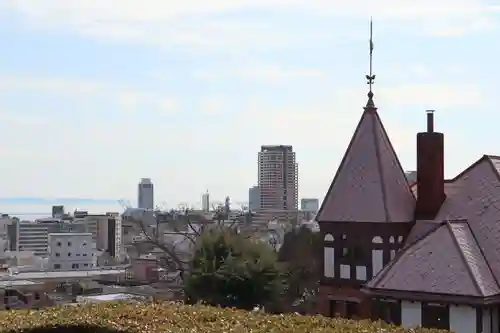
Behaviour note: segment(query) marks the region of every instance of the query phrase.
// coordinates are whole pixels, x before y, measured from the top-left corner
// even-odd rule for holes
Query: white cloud
[[[478,17],[474,19],[467,18],[460,20],[455,21],[447,22],[434,21],[428,24],[424,25],[424,32],[429,35],[433,36],[444,37],[455,37],[464,35],[468,33],[477,33],[485,31],[492,30],[498,28],[498,23],[489,17]]]
[[[374,86],[375,102],[386,107],[410,107],[426,109],[435,109],[450,110],[457,107],[480,107],[488,105],[491,102],[488,97],[482,90],[479,84],[469,83],[439,82],[434,82],[414,84],[402,84],[391,86]],[[346,99],[359,100],[366,97],[366,90],[360,89],[353,89],[347,88],[342,93]]]
[[[212,71],[208,70],[194,71],[193,75],[196,79],[205,80],[212,80],[233,78],[237,78],[246,81],[256,82],[270,84],[278,84],[290,82],[299,79],[318,79],[324,77],[325,73],[321,70],[317,68],[286,68],[276,65],[244,65],[240,64],[241,67],[234,69]]]
[[[435,108],[442,109],[451,109],[455,107],[480,106],[484,105],[489,102],[478,84],[439,83],[434,83],[409,85],[403,85],[392,87],[383,87],[379,90],[378,95],[385,104],[397,106],[417,106],[427,105],[431,109]]]
[[[47,124],[47,119],[39,116],[28,115],[10,110],[0,109],[0,123],[4,126],[14,126],[22,130],[20,131],[26,130],[30,127],[36,127],[43,126]]]
[[[256,81],[277,82],[281,82],[295,79],[308,78],[317,78],[322,76],[323,74],[320,70],[304,68],[305,69],[285,69],[278,66],[271,66],[265,67],[258,68],[260,67],[252,68],[244,68],[234,73],[236,76],[246,80]]]
[[[238,138],[239,147],[243,151],[256,152],[259,148],[258,144],[291,144],[296,152],[300,169],[300,181],[301,193],[309,195],[321,195],[325,192],[344,153],[358,121],[363,111],[363,107],[366,102],[366,91],[349,92],[344,90],[333,93],[329,101],[313,101],[308,105],[284,105],[277,107],[271,103],[257,99],[249,102],[230,122],[235,125],[234,136]],[[459,106],[472,105],[480,107],[485,103],[478,91],[467,97],[466,86],[461,87],[450,83],[432,85],[426,89],[419,85],[410,85],[376,89],[376,104],[380,108],[379,113],[392,142],[406,169],[414,169],[415,161],[415,134],[423,130],[425,125],[425,112],[426,107],[449,110],[458,105],[460,100],[464,103]],[[460,128],[446,130],[446,148],[452,158],[462,157],[456,152],[469,153],[472,148],[464,144],[469,138],[461,136]],[[406,120],[404,115],[410,112],[418,112],[421,110],[422,122]],[[451,174],[455,173],[462,164],[450,164],[446,166]],[[431,101],[428,106],[410,103],[418,98]],[[227,137],[213,138],[223,144]],[[438,125],[442,129],[444,119],[440,116]]]
[[[339,138],[348,138],[361,114],[362,108],[366,102],[366,89],[339,89],[333,93],[329,100],[312,101],[306,105],[286,105],[278,106],[259,99],[252,100],[235,116],[234,123],[242,123],[253,124],[246,134],[241,136],[257,137],[261,140],[271,144],[279,142],[301,146],[306,146],[311,144],[332,146],[337,144]],[[452,110],[456,107],[484,107],[488,101],[478,86],[463,84],[463,85],[447,82],[423,85],[415,84],[381,87],[374,88],[376,105],[386,111],[415,110],[435,109],[440,110]],[[394,126],[395,136],[405,137],[407,133],[405,128]],[[345,141],[339,146],[344,147]],[[331,136],[331,140],[324,140]]]
[[[437,35],[461,34],[495,27],[487,16],[498,8],[490,6],[479,0],[406,0],[383,0],[376,2],[361,0],[344,1],[340,0],[219,0],[212,1],[200,0],[188,0],[172,2],[157,0],[109,0],[105,1],[91,0],[75,0],[71,1],[57,0],[10,0],[3,6],[18,11],[24,15],[28,24],[38,27],[69,28],[88,36],[162,45],[181,44],[203,49],[223,48],[228,52],[244,52],[247,47],[257,48],[284,47],[299,40],[303,43],[320,35],[325,35],[324,29],[314,29],[302,36],[289,32],[290,25],[278,25],[265,19],[253,20],[243,17],[232,18],[228,15],[221,19],[212,15],[252,9],[269,10],[279,12],[286,8],[288,12],[311,13],[327,24],[335,24],[331,17],[354,19],[366,19],[371,15],[380,21],[397,21],[400,27],[417,25],[425,33]],[[342,30],[346,35],[352,32]],[[296,18],[292,24],[296,27]]]
[[[427,67],[420,64],[410,67],[410,69],[409,74],[419,79],[428,79],[432,77],[432,73]]]
[[[90,97],[107,99],[115,103],[124,110],[133,111],[140,107],[149,107],[159,111],[171,113],[179,107],[177,101],[174,97],[170,97],[160,94],[152,93],[120,86],[109,83],[54,78],[28,77],[0,76],[0,91],[14,90],[31,91],[39,91],[55,95],[75,97],[76,98],[85,99]]]
[[[202,114],[211,115],[219,115],[224,113],[228,110],[226,109],[227,105],[227,100],[228,99],[223,96],[210,96],[202,98],[202,99],[199,106],[200,111]]]
[[[167,3],[161,0],[144,0],[140,2],[133,0],[109,0],[105,1],[93,0],[76,0],[69,2],[62,0],[47,0],[42,3],[36,0],[8,0],[4,7],[17,9],[33,18],[53,19],[83,23],[99,21],[119,23],[142,23],[161,22],[192,14],[212,14],[237,10],[254,9],[281,9],[286,7],[287,9],[308,10],[324,13],[336,12],[338,16],[365,17],[371,14],[376,17],[385,17],[403,20],[410,18],[435,16],[444,17],[469,16],[497,10],[497,7],[487,5],[485,2],[477,0],[410,0],[403,2],[396,0],[383,0],[377,3],[361,0],[344,1],[336,0],[331,1],[319,0],[220,0],[208,2],[203,0],[188,0],[172,3]]]
[[[154,178],[159,198],[173,204],[181,200],[191,201],[208,188],[215,199],[229,195],[235,199],[246,197],[245,189],[255,182],[256,156],[260,144],[292,144],[297,152],[300,165],[301,193],[317,196],[324,194],[362,112],[362,107],[366,100],[366,86],[359,90],[334,90],[328,101],[311,100],[306,104],[277,104],[260,99],[254,99],[244,105],[237,105],[227,96],[213,95],[200,101],[207,112],[230,111],[214,121],[200,123],[194,113],[184,116],[184,122],[164,122],[147,119],[136,113],[130,113],[110,123],[106,121],[92,123],[82,132],[70,126],[65,127],[56,119],[51,119],[42,126],[30,125],[27,129],[30,135],[19,135],[26,128],[20,125],[23,117],[29,120],[26,115],[19,114],[17,119],[13,109],[7,115],[0,113],[0,117],[10,117],[11,128],[0,132],[4,140],[12,140],[13,135],[18,135],[0,154],[4,161],[0,181],[7,184],[10,178],[22,179],[16,188],[16,194],[35,193],[39,195],[52,194],[54,182],[58,182],[61,195],[83,196],[122,197],[134,192],[136,179],[146,176]],[[439,103],[454,105],[457,97],[463,98],[470,87],[461,87],[445,82],[425,90],[419,85],[376,88],[376,101],[392,141],[407,167],[412,165],[414,156],[414,136],[418,125],[389,117],[388,113],[395,110],[405,110],[409,100],[420,98],[424,100],[440,97]],[[52,91],[64,93],[72,83],[43,85],[36,79],[24,80],[19,78],[14,86],[21,90],[27,80],[29,89],[51,87]],[[461,142],[447,134],[447,148],[459,152]],[[139,93],[128,100],[124,99],[122,103],[141,103],[142,98],[157,98]],[[79,89],[84,95],[74,96],[76,101],[82,96],[92,97],[96,89]],[[479,96],[466,98],[467,103],[478,102]],[[1,80],[4,89],[8,80]],[[90,82],[83,87],[94,87]],[[120,91],[115,86],[111,91]],[[68,169],[68,158],[72,165]],[[32,184],[37,184],[35,191]]]
[[[81,96],[101,94],[104,90],[108,90],[107,86],[101,83],[81,81],[76,81],[48,78],[24,77],[2,76],[4,77],[0,77],[0,90],[35,90],[44,91],[50,93],[55,93],[68,95]]]

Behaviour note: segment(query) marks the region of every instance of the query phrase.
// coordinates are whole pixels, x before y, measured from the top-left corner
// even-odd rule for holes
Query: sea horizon
[[[66,213],[72,213],[76,210],[87,211],[93,214],[100,214],[108,212],[123,212],[125,207],[120,204],[119,200],[107,199],[79,198],[52,198],[30,197],[5,197],[0,199],[0,213],[18,217],[22,220],[31,220],[41,218],[50,217],[52,213],[52,206],[57,205],[63,205]],[[129,203],[126,199],[124,204],[128,205]]]

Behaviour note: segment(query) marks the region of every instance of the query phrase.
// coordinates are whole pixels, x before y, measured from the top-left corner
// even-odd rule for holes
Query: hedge
[[[247,312],[239,310],[218,308],[199,305],[191,306],[167,302],[159,303],[141,303],[108,302],[86,305],[69,305],[39,310],[9,310],[0,312],[0,332],[61,333],[89,333],[100,332],[104,333],[121,332],[162,333],[167,332],[178,333],[185,332],[198,333],[247,332],[258,333],[262,332],[285,333],[355,333],[362,332],[407,333],[442,332],[444,331],[422,329],[408,330],[379,322],[361,321],[354,321],[338,318],[332,319],[319,316],[281,315],[268,315],[258,312]]]

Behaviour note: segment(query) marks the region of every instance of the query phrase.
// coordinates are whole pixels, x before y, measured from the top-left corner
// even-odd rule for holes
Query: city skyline
[[[299,197],[323,198],[338,166],[366,102],[369,44],[369,16],[374,17],[374,72],[377,76],[373,89],[380,115],[405,170],[415,170],[416,133],[425,128],[425,109],[436,109],[436,123],[445,136],[446,176],[450,179],[483,153],[500,154],[492,135],[500,118],[496,108],[497,61],[500,47],[491,42],[499,33],[499,8],[474,0],[401,2],[385,0],[372,5],[360,0],[350,2],[303,0],[288,2],[286,12],[281,0],[200,2],[192,0],[174,4],[150,0],[123,4],[110,0],[107,7],[95,1],[79,0],[68,2],[49,0],[43,2],[27,1],[1,3],[0,36],[4,42],[0,63],[0,123],[3,142],[0,176],[3,197],[120,198],[135,201],[138,179],[150,176],[155,185],[155,201],[175,205],[182,202],[198,202],[207,188],[211,198],[222,201],[228,195],[236,201],[247,201],[249,187],[257,184],[255,154],[261,145],[281,144],[292,145],[297,154],[300,184]]]

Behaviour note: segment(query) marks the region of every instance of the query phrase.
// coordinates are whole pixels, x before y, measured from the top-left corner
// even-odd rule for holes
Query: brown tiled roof
[[[451,180],[445,180],[444,187],[444,189],[446,196],[452,195],[458,191],[457,185]],[[416,182],[410,185],[410,187],[412,192],[416,199],[417,197],[418,199],[418,189],[417,182]]]
[[[500,293],[499,287],[500,275],[500,156],[485,155],[457,176],[445,184],[446,198],[434,221],[417,221],[408,238],[405,247],[400,254],[371,281],[366,285],[370,288],[392,290],[414,291],[473,296],[486,296]],[[467,220],[467,223],[463,222],[439,223],[438,221],[449,221],[458,219]],[[463,258],[462,263],[457,258]]]
[[[500,280],[500,179],[498,167],[500,158],[495,156],[489,156],[485,155],[479,160],[452,181],[459,190],[454,195],[447,197],[436,218],[437,219],[467,219],[473,234],[477,241],[497,281]]]
[[[466,221],[455,221],[444,223],[413,244],[400,254],[371,281],[366,286],[373,289],[383,289],[397,291],[404,291],[467,296],[478,296],[482,297],[494,295],[500,293],[500,288],[490,269],[470,228]]]
[[[403,170],[375,107],[366,107],[342,161],[317,215],[318,222],[413,222],[415,203],[415,199],[410,189]]]
[[[411,244],[436,227],[440,224],[442,220],[417,220],[415,224],[407,238],[405,243],[405,247]],[[446,180],[444,186],[445,194],[448,201],[452,200],[455,195],[460,192],[460,187],[455,183],[449,180]],[[417,188],[417,184],[415,182],[411,187],[411,188],[416,198],[418,198]]]
[[[425,235],[432,231],[440,226],[440,222],[432,220],[417,220],[415,224],[412,228],[405,242],[405,244],[404,248],[406,248],[410,246]]]

